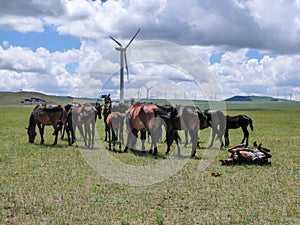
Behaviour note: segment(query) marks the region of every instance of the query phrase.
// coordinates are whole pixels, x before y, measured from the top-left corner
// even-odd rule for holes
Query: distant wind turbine
[[[154,85],[150,87],[149,87],[145,85],[142,85],[146,88],[147,92],[147,101],[149,98],[149,93],[150,89],[154,87],[155,86],[157,85]]]
[[[292,90],[289,95],[290,97],[290,102],[292,100],[293,92],[293,90]]]
[[[140,31],[142,29],[138,29],[138,30],[129,42],[125,47],[121,46],[123,45],[111,36],[110,37],[112,40],[116,42],[119,46],[119,47],[114,48],[118,51],[120,51],[120,102],[123,103],[124,103],[124,61],[125,63],[127,74],[127,78],[129,82],[129,78],[128,67],[127,62],[126,51],[129,46]]]

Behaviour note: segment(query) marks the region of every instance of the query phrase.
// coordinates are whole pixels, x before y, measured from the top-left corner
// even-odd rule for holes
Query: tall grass
[[[300,207],[299,184],[300,177],[299,168],[299,126],[300,122],[299,111],[227,111],[231,115],[243,113],[251,117],[254,122],[254,132],[250,131],[250,144],[255,140],[270,148],[273,156],[271,166],[244,165],[232,166],[221,166],[217,159],[227,158],[227,150],[215,150],[218,155],[205,170],[200,170],[201,159],[210,136],[210,130],[200,132],[202,148],[197,150],[198,158],[190,160],[183,169],[173,176],[159,183],[149,186],[141,186],[135,187],[113,182],[104,178],[85,161],[78,147],[74,146],[68,146],[66,141],[59,140],[58,146],[50,146],[53,142],[52,128],[46,126],[45,146],[40,146],[38,136],[35,144],[29,144],[25,128],[28,124],[28,120],[32,107],[0,107],[0,114],[2,118],[0,122],[0,167],[1,171],[0,182],[0,224],[159,224],[299,224]],[[110,152],[111,155],[133,165],[147,165],[165,159],[159,158],[139,156],[132,153],[121,154]],[[231,130],[230,135],[232,145],[240,143],[242,136],[241,130]],[[98,137],[97,141],[103,140],[103,121],[97,121]],[[163,154],[166,148],[165,144],[160,144],[159,153]],[[221,172],[221,177],[212,177],[211,172]],[[174,146],[172,154],[176,152]]]

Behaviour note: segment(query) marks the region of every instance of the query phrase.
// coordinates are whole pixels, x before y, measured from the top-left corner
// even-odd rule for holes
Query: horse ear
[[[260,143],[257,148],[260,150],[262,146],[262,143]]]
[[[257,147],[257,143],[258,142],[254,141],[253,146],[256,147]]]

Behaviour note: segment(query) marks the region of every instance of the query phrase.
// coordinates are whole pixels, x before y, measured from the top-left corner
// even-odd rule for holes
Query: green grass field
[[[146,186],[131,186],[105,179],[99,170],[95,170],[86,160],[84,154],[85,150],[75,146],[68,146],[66,140],[59,140],[58,146],[53,146],[52,128],[46,126],[45,146],[39,145],[39,135],[34,144],[29,144],[25,128],[28,124],[28,119],[33,106],[0,106],[0,125],[0,167],[1,171],[0,186],[0,224],[300,224],[300,168],[299,149],[300,139],[299,135],[300,111],[299,103],[284,103],[274,105],[255,103],[227,103],[228,114],[233,115],[242,113],[252,117],[254,124],[254,131],[250,133],[250,143],[256,140],[272,150],[271,166],[246,165],[222,166],[218,160],[228,157],[227,150],[208,150],[213,152],[217,155],[210,161],[205,156],[205,147],[209,141],[210,129],[200,132],[201,140],[201,148],[197,150],[197,158],[189,160],[184,167],[174,175],[158,183]],[[92,154],[108,154],[125,163],[139,167],[150,165],[165,161],[173,156],[155,158],[148,155],[137,155],[130,152],[124,154],[109,152],[103,147],[88,151]],[[230,135],[232,145],[238,144],[242,138],[242,130],[231,130]],[[97,142],[103,142],[103,121],[97,121]],[[164,154],[166,147],[163,143],[158,146],[160,155]],[[220,177],[211,176],[212,171],[221,173]],[[203,170],[201,166],[207,162],[209,166]],[[182,152],[190,153],[190,146]],[[115,176],[116,171],[112,169],[110,174]],[[171,153],[176,153],[174,145]],[[161,174],[167,172],[162,169]],[[143,173],[138,175],[143,178]],[[216,141],[215,146],[219,145]]]

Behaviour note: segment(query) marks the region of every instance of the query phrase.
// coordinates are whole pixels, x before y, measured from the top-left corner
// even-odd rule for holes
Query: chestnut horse
[[[53,145],[57,144],[58,133],[60,129],[61,130],[63,125],[65,125],[67,121],[66,112],[63,106],[56,104],[41,104],[36,106],[30,116],[29,121],[29,125],[27,129],[27,133],[29,138],[29,143],[34,143],[34,140],[36,136],[36,132],[35,129],[36,125],[38,126],[41,139],[40,144],[44,144],[44,129],[46,125],[52,125],[54,130],[53,135],[55,135],[55,137]],[[68,138],[69,140],[69,130],[67,130]]]
[[[124,113],[116,112],[111,112],[107,117],[106,124],[107,124],[109,129],[110,129],[108,136],[109,144],[109,150],[111,150],[111,141],[113,144],[113,151],[115,151],[115,145],[118,140],[119,147],[119,151],[121,151],[121,144],[123,140],[123,130],[125,114]]]
[[[162,128],[162,120],[155,116],[155,111],[158,107],[157,105],[145,103],[145,104],[139,103],[129,107],[128,112],[126,118],[126,122],[128,131],[128,135],[127,142],[124,152],[127,152],[129,148],[134,150],[139,130],[141,132],[142,150],[143,152],[145,149],[145,145],[144,145],[146,137],[146,131],[151,135],[151,145],[149,153],[152,153],[152,146],[153,148],[153,155],[157,155],[158,151],[157,150],[157,142],[161,136]]]
[[[80,104],[76,106],[72,106],[68,113],[68,121],[71,122],[72,123],[72,131],[75,137],[75,131],[77,126],[79,131],[83,139],[85,144],[88,148],[93,148],[94,144],[95,126],[96,120],[98,114],[98,118],[101,119],[101,113],[102,109],[100,104],[98,104],[94,105],[99,109],[97,110],[92,104],[86,103],[82,105]],[[85,133],[83,131],[83,127],[84,125],[84,129]],[[71,121],[70,120],[72,117]]]

